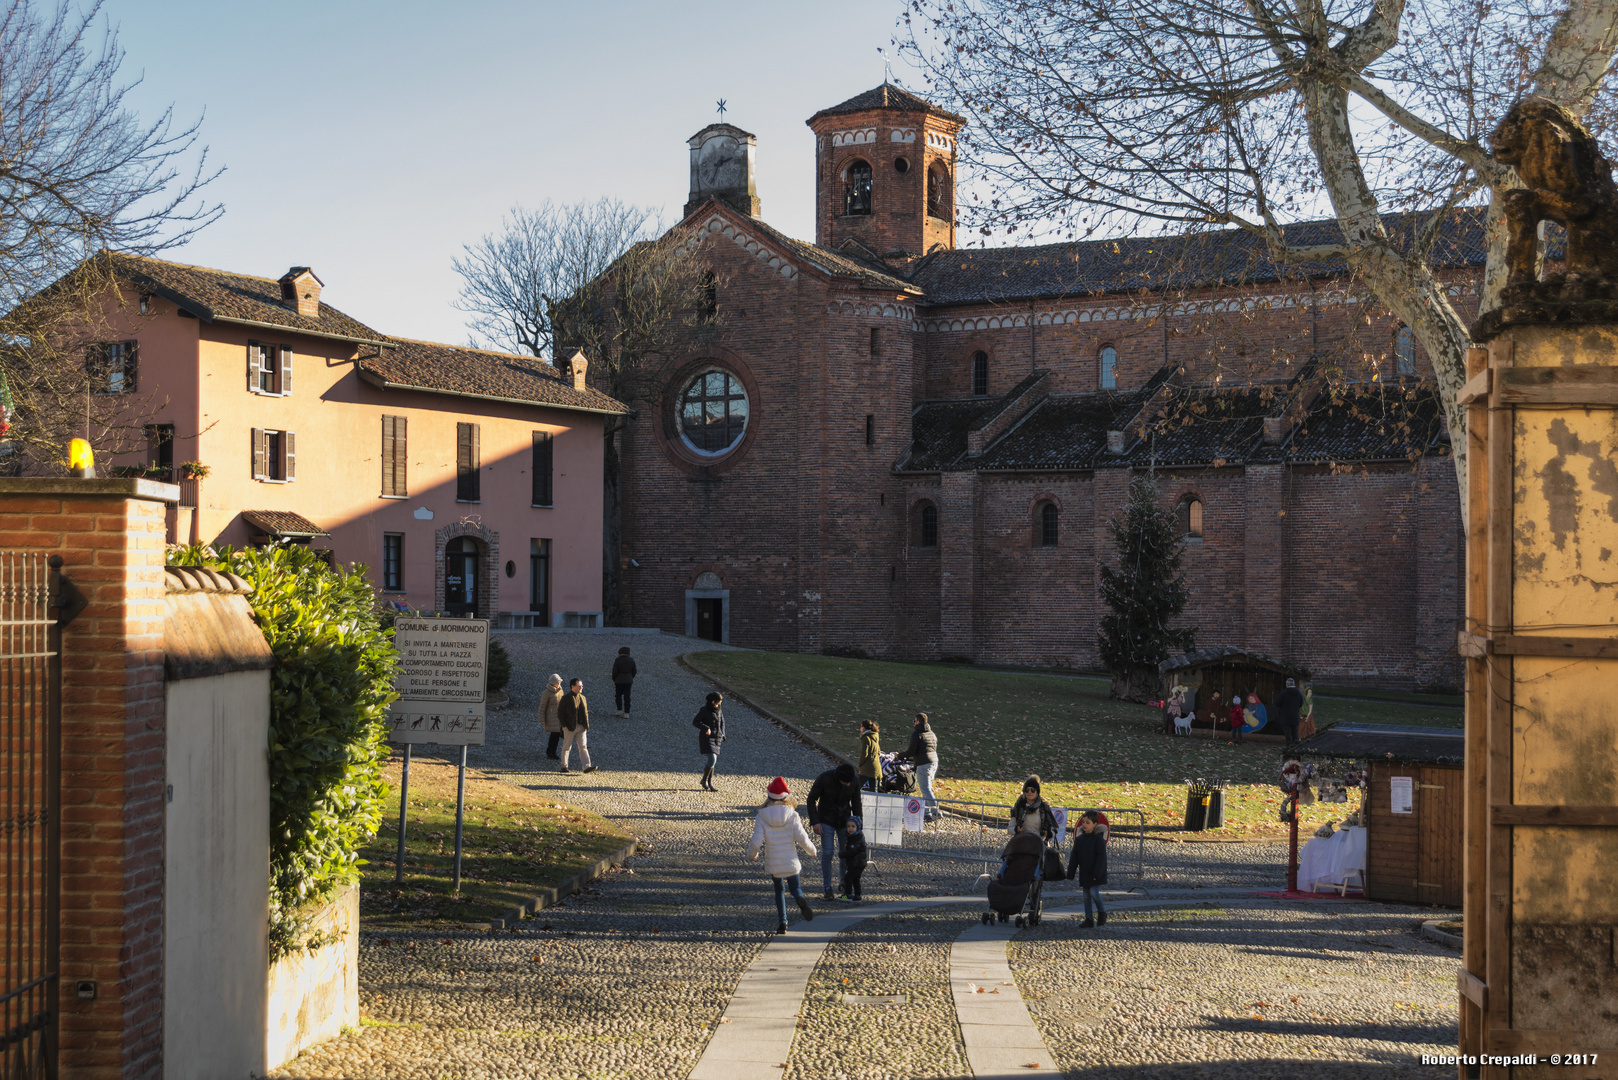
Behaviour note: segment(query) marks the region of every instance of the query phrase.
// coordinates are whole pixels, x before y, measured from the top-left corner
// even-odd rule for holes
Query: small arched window
[[[1200,499],[1188,495],[1181,503],[1178,509],[1179,524],[1182,534],[1188,538],[1200,539],[1203,535],[1204,524],[1203,504]]]
[[[952,204],[949,189],[949,175],[943,166],[936,164],[928,170],[927,197],[927,212],[930,217],[948,221],[952,215]]]
[[[938,514],[936,506],[928,501],[919,504],[915,511],[912,542],[914,546],[926,548],[936,548],[938,544]]]
[[[1116,370],[1118,357],[1116,348],[1109,344],[1102,347],[1099,358],[1099,386],[1103,389],[1112,389],[1117,387]]]
[[[972,394],[978,396],[984,396],[988,394],[988,357],[985,351],[976,351],[972,357]]]
[[[1415,355],[1415,343],[1413,333],[1410,327],[1402,325],[1397,329],[1395,344],[1396,370],[1397,374],[1403,376],[1416,374]]]
[[[857,159],[848,165],[845,171],[845,206],[844,213],[848,215],[868,215],[872,213],[872,169],[869,163]]]
[[[1037,507],[1034,529],[1034,543],[1036,547],[1053,548],[1058,546],[1059,538],[1059,509],[1053,502],[1045,501]]]

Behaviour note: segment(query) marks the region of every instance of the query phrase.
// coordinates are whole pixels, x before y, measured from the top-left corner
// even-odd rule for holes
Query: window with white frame
[[[250,392],[263,395],[284,396],[292,392],[293,352],[289,346],[253,341],[248,342],[248,388]]]
[[[296,478],[296,454],[295,433],[291,431],[261,428],[252,428],[251,432],[252,438],[252,475],[255,480],[276,483],[293,482]]]
[[[95,343],[88,347],[86,358],[86,370],[91,394],[99,395],[116,395],[134,393],[136,386],[137,341]]]

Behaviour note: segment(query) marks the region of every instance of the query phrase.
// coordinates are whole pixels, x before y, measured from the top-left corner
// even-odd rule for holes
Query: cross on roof
[[[722,121],[722,119],[727,107],[726,99],[718,99],[716,103],[717,107],[717,111]]]

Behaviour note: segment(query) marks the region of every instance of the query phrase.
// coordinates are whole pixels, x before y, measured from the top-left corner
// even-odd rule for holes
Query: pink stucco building
[[[139,395],[152,401],[145,461],[116,460],[170,470],[183,494],[170,526],[175,539],[241,545],[282,538],[328,548],[338,561],[364,563],[386,596],[415,608],[499,618],[503,625],[600,625],[602,574],[603,423],[626,407],[585,384],[582,355],[560,371],[540,359],[388,337],[322,302],[320,280],[308,267],[295,267],[278,280],[126,256],[114,256],[125,304],[112,321],[125,340],[107,342],[97,379],[100,392]],[[201,480],[186,477],[188,462],[200,462],[209,471]]]

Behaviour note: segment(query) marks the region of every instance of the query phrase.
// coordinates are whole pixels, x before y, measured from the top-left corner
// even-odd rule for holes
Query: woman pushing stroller
[[[1011,807],[1010,832],[1012,836],[1025,832],[1032,833],[1048,843],[1053,842],[1059,832],[1057,816],[1054,809],[1041,797],[1041,781],[1039,775],[1030,775],[1025,782],[1022,794]]]

